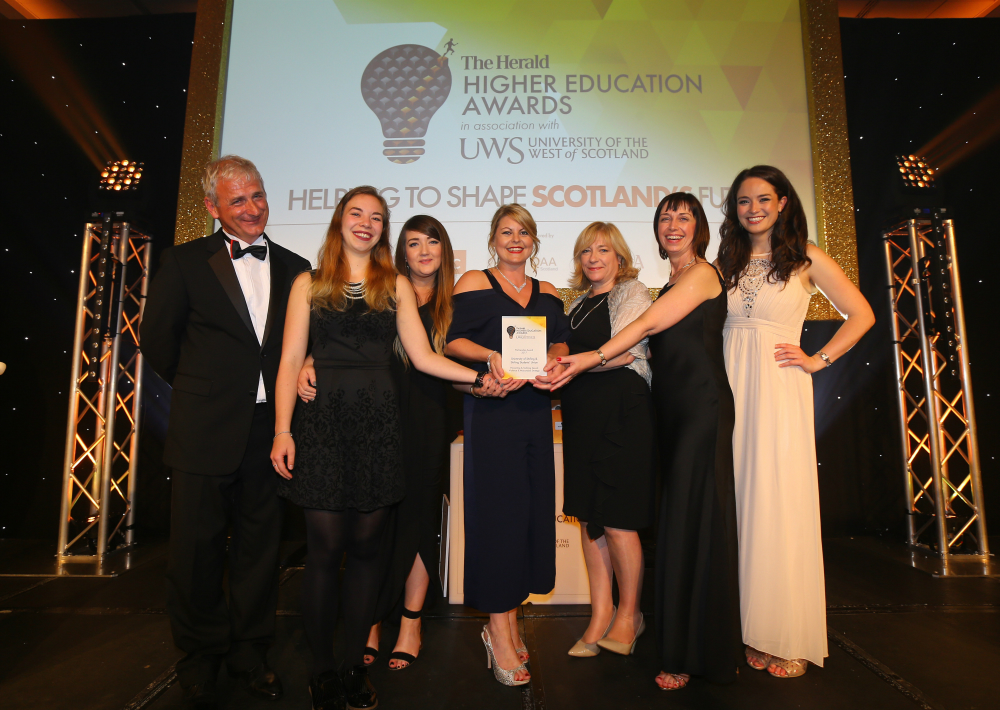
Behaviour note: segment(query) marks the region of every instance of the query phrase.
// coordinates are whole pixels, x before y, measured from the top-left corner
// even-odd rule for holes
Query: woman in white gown
[[[782,679],[803,675],[809,662],[822,666],[827,653],[825,597],[811,374],[830,366],[849,350],[874,323],[874,315],[865,298],[831,258],[807,240],[807,225],[801,204],[786,175],[772,166],[757,166],[742,171],[735,179],[725,202],[718,263],[728,290],[728,315],[723,333],[726,368],[735,399],[734,462],[738,529],[741,621],[748,665]],[[847,319],[821,351],[807,356],[798,345],[810,297],[818,288]]]

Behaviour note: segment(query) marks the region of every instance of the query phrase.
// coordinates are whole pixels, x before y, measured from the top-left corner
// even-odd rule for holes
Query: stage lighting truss
[[[977,435],[954,226],[941,209],[928,218],[912,218],[883,233],[898,391],[901,443],[908,508],[907,525],[910,546],[937,559],[930,571],[943,576],[958,574],[989,574],[990,565]]]
[[[142,183],[144,163],[126,160],[108,161],[105,168],[100,173],[99,189],[117,192],[130,192],[138,190]]]
[[[921,191],[935,189],[937,181],[937,170],[930,165],[926,158],[913,155],[896,156],[897,165],[904,187]]]
[[[112,214],[105,214],[102,222],[86,223],[84,232],[65,451],[57,559],[58,574],[114,574],[105,563],[110,553],[129,549],[133,546],[134,497],[137,479],[143,371],[138,335],[147,289],[152,238],[133,229],[127,221],[113,221]]]

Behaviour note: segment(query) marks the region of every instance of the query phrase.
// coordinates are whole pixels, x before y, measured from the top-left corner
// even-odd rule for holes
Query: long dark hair
[[[676,192],[664,197],[658,205],[654,214],[653,225],[653,233],[661,259],[667,259],[667,253],[659,242],[658,229],[659,220],[663,211],[676,211],[682,207],[686,207],[695,218],[696,224],[693,245],[697,256],[702,259],[706,259],[706,251],[710,241],[710,231],[706,215],[700,200],[691,193],[683,192]]]
[[[406,221],[399,234],[395,251],[395,265],[398,272],[409,277],[409,272],[406,261],[406,244],[408,232],[416,232],[438,240],[442,247],[442,259],[440,267],[435,276],[434,290],[429,300],[433,326],[433,347],[440,354],[444,353],[445,338],[451,323],[453,311],[452,296],[454,288],[454,253],[447,230],[437,219],[428,215],[415,215]]]
[[[758,165],[742,170],[734,179],[723,206],[724,221],[720,229],[721,240],[718,253],[718,263],[728,291],[736,288],[741,275],[748,265],[752,251],[752,247],[749,235],[740,223],[738,217],[737,194],[744,181],[750,178],[758,178],[767,182],[774,188],[778,201],[787,197],[786,205],[777,217],[770,235],[771,266],[767,276],[770,283],[787,282],[793,273],[803,266],[812,262],[807,255],[808,228],[802,204],[786,175],[778,168],[766,165]]]

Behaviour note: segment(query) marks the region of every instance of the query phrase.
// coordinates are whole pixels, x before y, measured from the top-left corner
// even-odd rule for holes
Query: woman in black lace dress
[[[413,367],[450,381],[484,385],[484,376],[445,358],[431,348],[418,315],[416,298],[409,281],[395,272],[388,243],[389,211],[384,200],[373,187],[364,186],[350,190],[338,204],[320,252],[318,270],[297,277],[289,299],[281,362],[275,392],[276,426],[271,458],[277,472],[284,478],[279,494],[305,508],[308,554],[302,589],[302,611],[306,635],[314,660],[310,689],[314,708],[335,708],[345,699],[353,709],[374,707],[378,701],[363,663],[365,640],[372,622],[380,582],[379,543],[389,507],[403,498],[404,484],[400,469],[399,402],[390,364],[397,335]],[[296,382],[310,343],[317,373],[315,401],[295,407]],[[345,626],[345,673],[342,683],[333,654],[333,632],[341,600]],[[347,562],[342,591],[338,587],[339,562],[346,551]]]
[[[726,317],[726,294],[721,275],[704,258],[710,235],[705,214],[697,198],[685,192],[665,196],[656,210],[653,226],[662,258],[670,260],[671,277],[652,306],[616,336],[595,351],[561,359],[569,366],[552,381],[555,386],[579,373],[602,366],[647,336],[650,342],[653,393],[663,482],[655,572],[655,632],[662,669],[655,682],[663,690],[683,689],[694,674],[719,683],[735,681],[742,645],[739,610],[738,563],[732,444],[734,404],[723,357],[722,330]]]
[[[381,622],[395,612],[402,598],[400,633],[389,661],[389,669],[400,670],[414,661],[421,647],[421,614],[431,577],[437,571],[442,490],[448,465],[447,382],[415,369],[397,349],[391,365],[399,393],[402,463],[406,494],[396,507],[383,537],[381,552],[386,569],[365,654],[365,664],[374,662],[378,654]],[[395,250],[395,265],[398,272],[405,275],[413,287],[419,305],[418,312],[429,341],[440,354],[452,317],[452,293],[454,286],[454,255],[447,231],[437,219],[427,215],[415,215],[402,226]],[[297,391],[303,402],[314,401],[316,372],[310,355],[298,376]]]

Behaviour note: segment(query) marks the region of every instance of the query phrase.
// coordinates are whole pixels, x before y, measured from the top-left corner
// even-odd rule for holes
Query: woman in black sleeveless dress
[[[640,606],[644,561],[638,531],[652,524],[654,511],[655,459],[653,410],[646,342],[641,342],[606,365],[575,380],[561,392],[563,432],[564,480],[563,514],[579,519],[591,599],[591,620],[583,635],[567,652],[574,657],[593,657],[603,649],[629,655],[640,630],[644,628]],[[596,221],[582,231],[574,247],[574,269],[570,287],[588,290],[569,307],[571,334],[567,344],[571,353],[589,352],[605,343],[647,309],[651,302],[648,288],[638,280],[627,243],[615,225]],[[612,579],[617,577],[619,608],[613,606]]]
[[[548,393],[533,386],[532,380],[504,380],[504,398],[464,397],[465,604],[490,613],[490,622],[481,635],[497,680],[507,685],[523,685],[531,677],[524,665],[528,655],[517,633],[516,608],[532,593],[549,593],[555,584],[555,479],[550,400]],[[568,323],[561,300],[553,285],[525,277],[525,263],[537,258],[537,229],[529,212],[518,204],[502,206],[493,216],[489,246],[498,266],[485,271],[467,271],[456,285],[453,322],[448,336],[447,352],[501,378],[502,316],[545,316],[550,358],[567,353]]]
[[[379,543],[390,505],[402,499],[404,487],[400,471],[398,394],[389,366],[397,336],[415,368],[452,381],[483,384],[485,377],[432,351],[418,316],[416,299],[410,282],[395,272],[388,243],[388,206],[375,188],[364,186],[349,191],[336,208],[322,248],[317,271],[300,275],[292,284],[275,393],[276,426],[271,459],[283,481],[278,493],[305,508],[308,554],[302,588],[302,608],[305,631],[314,660],[310,689],[316,710],[347,706],[356,709],[376,707],[377,698],[363,662],[364,644],[372,622],[380,582]],[[296,407],[296,382],[311,340],[317,375],[317,400]],[[344,609],[346,674],[341,681],[333,654],[333,633],[342,596]],[[342,590],[338,580],[341,559],[346,552],[347,562]]]
[[[655,680],[664,691],[683,688],[694,674],[719,683],[735,681],[742,646],[739,610],[738,565],[732,449],[734,406],[723,359],[722,330],[726,315],[726,293],[719,273],[703,259],[710,236],[701,203],[689,193],[675,193],[663,199],[657,209],[654,228],[662,257],[670,260],[672,275],[657,301],[630,326],[595,352],[561,359],[570,365],[553,383],[606,362],[645,336],[649,336],[663,484],[656,566],[655,630],[662,671]]]
[[[372,628],[365,652],[365,664],[373,663],[378,654],[381,623],[402,605],[399,636],[390,659],[390,669],[399,670],[413,662],[421,647],[421,613],[431,577],[437,570],[442,487],[448,463],[447,449],[450,438],[446,425],[447,383],[416,369],[397,351],[392,358],[390,367],[396,384],[400,413],[400,447],[405,496],[394,508],[382,540],[380,555],[385,568]],[[419,305],[418,312],[428,340],[437,352],[441,352],[451,319],[454,276],[454,255],[447,232],[439,221],[429,215],[416,215],[403,224],[395,251],[395,267],[412,283]],[[310,355],[300,373],[296,388],[303,402],[314,401],[316,372]]]

